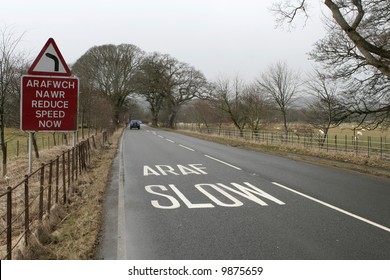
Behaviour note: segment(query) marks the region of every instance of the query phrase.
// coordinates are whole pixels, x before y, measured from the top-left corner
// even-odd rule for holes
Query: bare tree
[[[167,70],[174,67],[177,61],[168,55],[164,55],[157,53],[153,53],[153,54],[146,56],[142,61],[135,77],[136,92],[144,97],[149,104],[152,117],[152,126],[158,126],[160,111],[164,103],[166,97],[170,91],[169,82],[171,78]]]
[[[195,123],[197,127],[201,130],[204,128],[209,132],[210,125],[215,121],[215,114],[214,109],[209,101],[201,99],[197,99],[190,102],[180,110],[180,113],[178,117],[179,120],[185,122],[189,122],[193,124]]]
[[[334,80],[327,78],[327,76],[317,70],[314,75],[310,77],[306,87],[308,94],[315,98],[313,101],[309,103],[307,107],[304,111],[308,122],[315,128],[319,129],[322,135],[321,144],[324,142],[328,134],[329,129],[339,126],[348,116],[342,103],[341,102],[340,98],[341,93],[338,84]]]
[[[390,19],[389,0],[353,0],[349,1],[341,0],[325,0],[324,5],[328,8],[332,15],[335,24],[333,30],[337,26],[348,39],[350,48],[344,49],[344,53],[351,51],[349,55],[359,61],[376,68],[385,76],[390,77],[390,30],[389,25]],[[276,15],[278,22],[286,22],[289,24],[294,21],[297,15],[301,13],[307,18],[308,3],[304,0],[295,1],[289,0],[282,0],[274,3],[271,9]],[[332,21],[330,18],[328,22]]]
[[[80,81],[81,87],[84,87],[83,83],[91,83],[85,87],[91,87],[96,92],[104,96],[109,100],[114,111],[113,122],[119,122],[121,113],[126,104],[127,100],[130,95],[135,93],[135,89],[134,76],[139,66],[144,53],[136,46],[129,44],[122,44],[117,46],[113,45],[104,45],[91,48],[81,57],[76,62],[73,67],[73,70],[76,75],[88,78]]]
[[[342,93],[340,99],[349,114],[349,118],[360,123],[365,126],[376,127],[380,125],[389,123],[390,117],[390,99],[388,93],[390,89],[390,14],[388,0],[375,0],[331,1],[327,0],[324,3],[334,17],[326,19],[327,36],[315,44],[315,48],[310,53],[310,58],[322,64],[325,68],[328,76],[338,80]],[[304,12],[304,17],[308,17],[307,8],[307,1],[300,0],[298,5],[292,1],[282,1],[286,6],[274,6],[275,10],[283,11],[292,15],[287,21],[295,20],[295,16],[300,12]],[[278,12],[279,18],[284,18],[282,13]],[[304,10],[301,4],[306,5]]]
[[[270,66],[267,71],[263,73],[257,81],[257,82],[261,89],[263,91],[271,98],[272,98],[277,105],[282,115],[284,128],[286,135],[288,132],[288,124],[287,115],[288,111],[291,107],[298,92],[300,86],[300,82],[299,75],[289,68],[285,62],[279,62]]]
[[[330,31],[327,37],[316,43],[315,48],[310,54],[311,58],[322,64],[327,72],[327,76],[336,80],[341,90],[340,99],[351,118],[360,122],[369,121],[370,127],[375,127],[382,123],[387,122],[390,115],[390,100],[389,96],[390,84],[390,79],[376,68],[368,64],[355,45],[345,36],[341,30],[334,28]]]
[[[220,78],[213,83],[213,87],[212,96],[215,106],[227,114],[234,125],[240,132],[240,136],[243,136],[243,132],[246,126],[249,122],[249,119],[245,109],[245,105],[243,101],[243,97],[245,86],[244,82],[238,77],[233,78],[235,79],[224,78]]]
[[[185,63],[177,62],[173,68],[168,69],[168,76],[170,77],[169,84],[169,92],[166,98],[167,103],[168,115],[168,128],[174,128],[176,117],[178,112],[182,105],[197,97],[201,97],[207,94],[209,90],[208,83],[206,79],[202,73],[191,66]]]
[[[271,122],[273,109],[272,101],[263,90],[255,83],[245,87],[242,98],[245,112],[248,119],[248,126],[255,132]]]
[[[17,86],[20,82],[20,78],[22,74],[23,65],[25,60],[22,54],[18,52],[17,48],[22,38],[23,34],[19,36],[15,36],[12,31],[5,27],[0,32],[0,145],[2,153],[2,175],[6,175],[6,164],[7,154],[4,131],[6,123],[5,124],[6,115],[11,113],[15,114],[15,112],[9,112],[10,106],[10,99],[20,92],[16,92],[19,87]]]
[[[176,117],[179,110],[182,105],[197,97],[202,95],[207,89],[207,82],[203,74],[191,66],[167,55],[162,55],[157,53],[153,53],[144,59],[136,76],[137,92],[146,98],[149,104],[152,115],[152,125],[158,126],[158,119],[163,106],[167,115],[167,119],[166,123],[169,128],[174,128]]]

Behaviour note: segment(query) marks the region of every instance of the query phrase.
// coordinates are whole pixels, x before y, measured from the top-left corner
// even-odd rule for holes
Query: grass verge
[[[390,162],[374,158],[370,158],[363,156],[357,156],[353,154],[349,154],[329,152],[322,150],[315,150],[284,146],[275,146],[265,145],[244,139],[232,138],[227,138],[216,135],[202,134],[197,132],[182,130],[178,130],[173,132],[175,132],[199,138],[204,140],[211,141],[226,145],[257,151],[301,161],[343,169],[384,177],[390,178]]]
[[[54,220],[54,225],[48,226],[44,226],[40,230],[40,234],[34,234],[37,240],[23,254],[23,259],[38,259],[45,260],[52,259],[75,260],[81,260],[94,259],[96,247],[99,243],[99,237],[102,221],[103,202],[106,187],[111,176],[111,168],[123,130],[119,128],[110,139],[111,145],[105,147],[97,152],[87,172],[83,173],[80,177],[74,193],[70,199],[70,203],[57,209],[56,213],[50,216],[49,220]]]

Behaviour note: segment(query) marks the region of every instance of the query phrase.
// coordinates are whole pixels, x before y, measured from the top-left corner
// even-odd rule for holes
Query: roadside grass
[[[51,214],[38,229],[38,233],[34,234],[33,239],[30,246],[22,250],[17,258],[21,259],[46,260],[52,259],[75,260],[81,260],[94,259],[96,247],[99,242],[100,231],[103,217],[102,213],[105,190],[110,178],[112,163],[116,153],[120,136],[122,135],[123,129],[118,129],[109,139],[110,143],[97,150],[91,158],[92,162],[87,171],[80,175],[76,186],[73,186],[73,194],[69,199],[69,203],[63,206],[57,205],[53,210]]]
[[[120,137],[123,131],[121,128],[115,132],[110,141],[112,144],[104,149],[99,151],[89,169],[79,180],[76,193],[71,199],[71,204],[66,207],[66,212],[65,216],[49,236],[49,241],[45,246],[47,253],[39,258],[50,259],[81,260],[94,259],[96,247],[99,243],[100,231],[103,217],[102,213],[105,190],[110,178],[112,163],[116,153]]]
[[[297,160],[344,169],[390,178],[390,161],[381,160],[374,157],[369,158],[365,156],[357,156],[352,153],[343,153],[323,150],[309,149],[288,146],[280,145],[266,145],[243,139],[235,138],[228,138],[216,135],[203,134],[198,132],[183,130],[173,130],[176,132],[196,137],[202,139],[215,142],[222,144],[271,154]]]
[[[357,124],[346,123],[344,125],[329,129],[325,139],[323,132],[303,123],[291,123],[289,125],[288,144],[298,144],[294,146],[308,146],[320,148],[323,147],[328,151],[335,150],[338,152],[350,152],[354,151],[357,156],[366,154],[368,157],[386,154],[390,152],[390,127],[381,127],[374,129],[363,128],[355,129]],[[275,123],[270,123],[256,132],[249,129],[243,131],[244,138],[258,138],[270,145],[278,145],[273,141],[279,140],[285,136],[281,124]],[[211,126],[206,127],[193,124],[178,123],[177,130],[203,131],[207,131],[211,134],[222,134],[230,136],[237,136],[241,133],[233,125]]]

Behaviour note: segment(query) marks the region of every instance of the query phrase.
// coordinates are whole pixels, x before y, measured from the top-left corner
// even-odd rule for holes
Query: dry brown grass
[[[353,154],[348,154],[325,151],[326,150],[318,150],[300,148],[289,146],[270,146],[239,138],[228,138],[216,135],[202,134],[198,132],[189,131],[185,130],[177,131],[177,132],[200,138],[206,140],[232,146],[264,152],[280,156],[298,160],[350,170],[390,178],[390,162],[385,160],[380,160],[374,157],[368,158],[365,156],[357,156]]]
[[[19,250],[17,254],[17,258],[22,259],[56,259],[77,260],[92,259],[94,258],[96,246],[99,241],[99,234],[101,225],[102,211],[102,204],[105,188],[110,177],[111,168],[112,162],[116,152],[119,139],[123,131],[119,129],[110,138],[111,145],[105,146],[96,152],[87,171],[80,176],[76,186],[73,186],[73,194],[70,198],[70,203],[64,206],[60,206],[53,211],[50,216],[45,218],[45,221],[32,236],[31,244],[27,249]]]

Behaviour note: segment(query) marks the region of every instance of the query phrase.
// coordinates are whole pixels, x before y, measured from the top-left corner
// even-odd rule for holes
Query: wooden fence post
[[[65,205],[67,200],[66,193],[66,181],[65,164],[65,152],[63,152],[62,155],[62,171],[63,187],[63,204]]]
[[[345,137],[345,152],[349,151],[348,150],[348,143],[347,145],[348,141],[348,138],[346,134]]]
[[[13,188],[9,187],[7,189],[7,259],[10,260],[12,259],[12,189]]]
[[[59,156],[57,156],[56,161],[56,182],[55,199],[55,203],[58,204],[59,200]]]
[[[70,166],[71,160],[71,153],[69,149],[67,153],[68,155],[67,169],[68,177],[68,190],[66,191],[70,192],[71,177],[70,174],[70,168],[71,164]]]
[[[93,145],[94,149],[96,149],[96,143],[94,135],[92,135]]]
[[[41,166],[40,179],[40,183],[39,200],[39,221],[42,222],[43,214],[43,201],[44,183],[44,165],[42,162]]]
[[[52,187],[52,169],[53,161],[51,160],[49,164],[49,171],[48,188],[48,201],[47,210],[50,215],[51,205]]]

